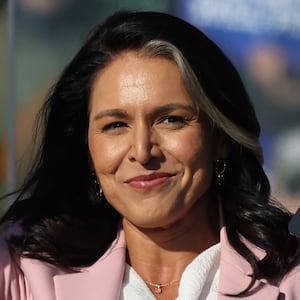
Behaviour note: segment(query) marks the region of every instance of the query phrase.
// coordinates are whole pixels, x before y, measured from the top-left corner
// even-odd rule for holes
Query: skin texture
[[[222,149],[206,116],[196,109],[182,82],[179,70],[176,64],[163,58],[149,58],[135,52],[128,52],[120,55],[107,67],[99,73],[94,82],[91,95],[88,140],[89,148],[94,167],[107,200],[122,215],[128,250],[128,261],[145,280],[163,283],[179,278],[187,264],[199,253],[218,241],[218,218],[216,210],[212,205],[211,186],[215,160],[222,156]],[[178,292],[170,287],[168,293],[173,297]],[[202,237],[195,240],[195,236]]]

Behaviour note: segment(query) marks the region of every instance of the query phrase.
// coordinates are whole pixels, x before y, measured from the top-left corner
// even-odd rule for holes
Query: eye
[[[173,123],[184,124],[186,123],[186,121],[183,117],[179,116],[171,115],[173,116],[166,116],[162,118],[161,117],[160,123],[169,124]]]
[[[158,120],[158,125],[163,128],[168,129],[179,129],[183,127],[187,124],[187,120],[184,117],[176,115],[169,115],[163,117]]]
[[[112,122],[103,126],[102,131],[113,131],[120,130],[120,129],[128,127],[128,126],[125,122],[117,121],[116,122]]]

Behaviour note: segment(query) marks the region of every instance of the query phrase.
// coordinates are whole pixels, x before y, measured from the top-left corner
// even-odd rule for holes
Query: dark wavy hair
[[[3,217],[1,223],[17,223],[22,229],[20,234],[11,236],[9,242],[11,249],[18,255],[39,259],[67,269],[91,264],[103,254],[116,236],[120,223],[121,217],[106,201],[105,196],[97,197],[93,179],[87,143],[88,110],[91,87],[96,75],[124,51],[136,51],[149,56],[160,56],[174,61],[180,69],[184,83],[192,99],[207,114],[214,126],[227,140],[230,146],[225,181],[222,188],[212,187],[221,197],[228,239],[233,248],[251,264],[253,271],[252,282],[242,294],[252,287],[256,279],[263,278],[272,280],[283,276],[290,270],[298,252],[297,240],[288,233],[288,223],[291,216],[287,211],[270,200],[270,185],[262,167],[262,153],[259,141],[260,128],[256,115],[240,77],[231,63],[217,46],[197,28],[178,18],[167,14],[154,12],[119,12],[110,17],[103,23],[93,29],[83,46],[67,66],[51,91],[41,111],[39,127],[42,133],[41,144],[32,168],[25,182],[16,193],[16,200]],[[244,242],[244,238],[265,251],[266,255],[261,261],[252,253]]]

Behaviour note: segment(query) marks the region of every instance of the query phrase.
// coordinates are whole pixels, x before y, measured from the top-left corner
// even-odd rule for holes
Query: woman
[[[286,229],[291,215],[270,200],[270,186],[262,167],[262,153],[259,141],[259,126],[252,106],[238,74],[232,65],[213,42],[197,29],[184,21],[166,14],[150,12],[125,12],[115,14],[94,29],[81,49],[66,68],[51,92],[42,112],[43,139],[37,159],[26,181],[17,194],[17,198],[2,219],[2,223],[9,224],[1,248],[0,296],[5,299],[176,299],[227,299],[239,297],[246,299],[295,299],[300,290],[296,283],[299,278],[298,242]]]

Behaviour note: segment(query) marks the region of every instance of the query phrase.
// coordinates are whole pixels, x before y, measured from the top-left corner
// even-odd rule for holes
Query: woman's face
[[[168,226],[186,216],[197,201],[207,201],[212,178],[214,161],[218,158],[219,153],[212,129],[206,117],[197,111],[182,82],[179,70],[176,64],[164,58],[148,58],[133,52],[128,52],[123,54],[98,74],[94,82],[91,93],[88,138],[89,149],[96,173],[108,201],[126,220],[137,226],[146,228],[163,227]]]

